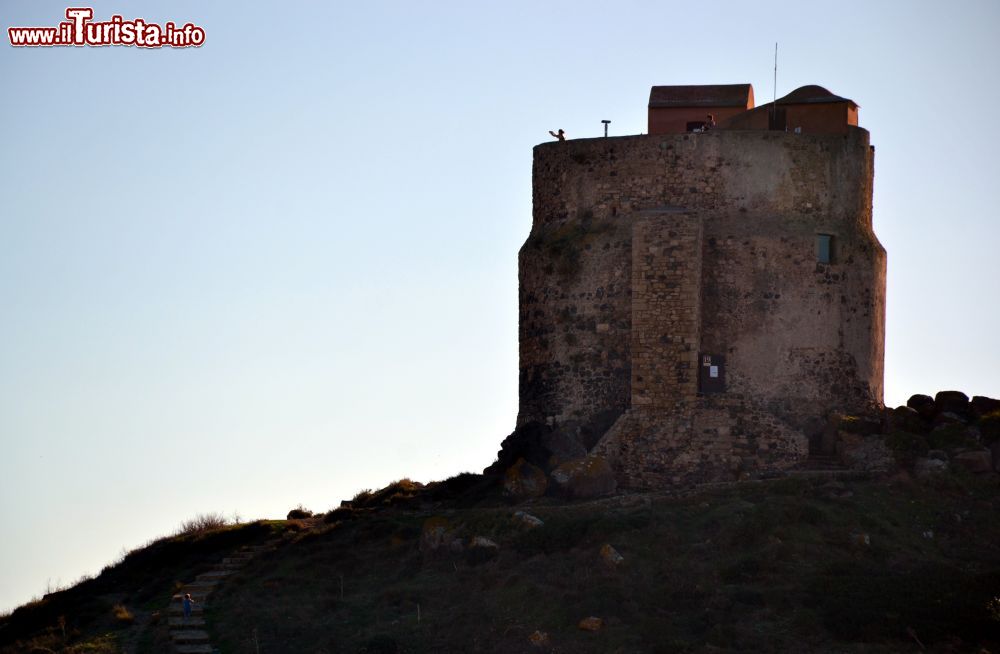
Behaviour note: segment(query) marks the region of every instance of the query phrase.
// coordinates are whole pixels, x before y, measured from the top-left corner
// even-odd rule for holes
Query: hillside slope
[[[571,504],[545,499],[532,506],[412,509],[388,508],[370,513],[339,511],[259,561],[215,595],[208,613],[210,627],[223,652],[323,652],[787,652],[913,652],[923,645],[934,651],[1000,650],[1000,497],[995,476],[976,478],[958,471],[916,482],[904,475],[892,481],[833,481],[823,478],[798,478],[742,484],[680,496],[642,494]],[[545,523],[531,528],[515,511],[525,509]],[[608,544],[623,557],[616,566],[601,553]],[[580,621],[595,616],[596,632],[581,629]]]
[[[241,546],[278,543],[231,577],[207,600],[205,614],[213,645],[226,654],[269,652],[834,652],[999,652],[1000,644],[1000,476],[954,468],[917,478],[901,470],[882,477],[832,479],[829,474],[810,474],[669,493],[625,494],[597,500],[570,502],[546,497],[515,505],[505,501],[496,482],[471,474],[428,487],[403,480],[379,492],[359,494],[352,506],[313,518],[255,523],[161,540],[130,554],[97,577],[0,617],[0,652],[69,653],[172,652],[165,622],[155,620],[177,588]],[[133,618],[122,620],[119,605]]]

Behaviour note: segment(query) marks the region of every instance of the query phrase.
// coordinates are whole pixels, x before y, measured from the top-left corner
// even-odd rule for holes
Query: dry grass
[[[131,625],[135,620],[134,614],[127,609],[123,604],[115,604],[112,609],[112,613],[116,622],[120,624]]]
[[[287,651],[458,651],[507,652],[532,651],[528,638],[536,629],[549,633],[555,650],[571,652],[770,652],[789,651],[883,653],[913,651],[908,626],[936,652],[958,637],[969,652],[981,646],[995,652],[988,607],[1000,582],[1000,523],[990,519],[1000,507],[1000,489],[986,480],[953,478],[931,487],[920,484],[844,483],[853,494],[832,493],[826,481],[790,480],[737,486],[675,499],[652,497],[650,502],[538,503],[530,508],[545,526],[527,531],[511,519],[512,507],[479,505],[465,510],[444,502],[438,509],[464,544],[477,534],[498,542],[501,550],[489,561],[476,561],[460,551],[425,552],[419,543],[427,513],[389,499],[418,489],[403,479],[369,495],[375,508],[337,511],[345,517],[321,531],[307,532],[276,555],[253,562],[238,581],[225,585],[213,599],[218,617],[213,634],[226,652],[254,654],[246,642],[246,624],[255,626],[263,649],[280,647]],[[612,543],[626,559],[620,568],[608,571],[598,555],[604,543]],[[597,634],[582,632],[576,624],[591,614],[604,618],[606,627]],[[854,532],[869,534],[871,544],[861,548],[850,539]],[[936,534],[932,541],[921,535],[930,528]]]
[[[211,513],[199,514],[193,518],[182,523],[179,527],[176,533],[177,536],[197,534],[218,530],[229,526],[230,522],[223,514],[216,512]]]

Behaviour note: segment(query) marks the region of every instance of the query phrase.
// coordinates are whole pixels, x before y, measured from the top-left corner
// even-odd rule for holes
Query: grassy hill
[[[918,480],[903,473],[887,479],[831,480],[827,478],[798,477],[697,490],[681,494],[630,494],[574,504],[549,497],[513,507],[475,475],[425,487],[405,481],[358,497],[352,506],[310,519],[255,523],[164,539],[131,554],[96,578],[0,618],[0,652],[171,652],[164,622],[153,623],[152,613],[165,607],[177,586],[242,544],[278,543],[217,589],[206,607],[207,628],[220,652],[829,652],[1000,651],[1000,490],[997,475],[975,476],[958,470]],[[526,511],[544,523],[531,527],[517,511]],[[622,556],[618,564],[609,561],[607,544]],[[118,605],[134,618],[122,621]]]

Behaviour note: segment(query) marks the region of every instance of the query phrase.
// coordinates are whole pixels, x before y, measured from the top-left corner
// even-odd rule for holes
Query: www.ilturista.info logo
[[[114,45],[150,48],[173,47],[199,47],[205,42],[205,29],[189,22],[179,27],[173,22],[168,22],[163,25],[148,22],[141,18],[126,20],[120,15],[113,15],[110,20],[103,22],[93,22],[94,9],[87,7],[71,7],[66,9],[65,15],[68,20],[55,27],[8,27],[10,45],[20,47],[82,46],[103,46]]]

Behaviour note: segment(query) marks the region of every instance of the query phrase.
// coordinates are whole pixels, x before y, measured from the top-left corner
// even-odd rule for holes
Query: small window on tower
[[[833,263],[833,236],[826,234],[817,234],[817,262],[824,264],[828,264]]]

